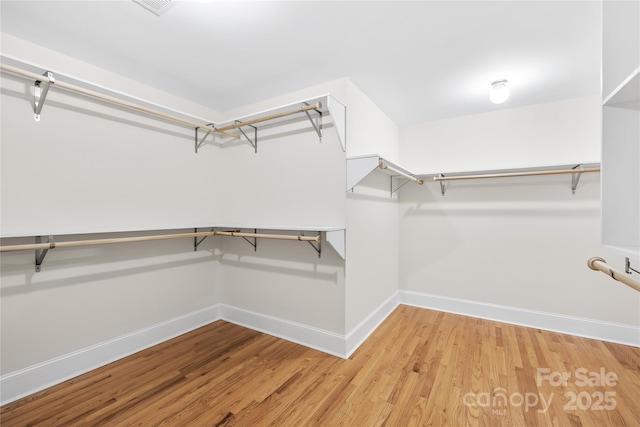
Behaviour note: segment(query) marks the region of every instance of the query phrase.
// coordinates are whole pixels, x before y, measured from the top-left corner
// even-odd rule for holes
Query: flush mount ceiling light
[[[506,79],[495,81],[492,83],[492,87],[489,98],[491,102],[495,104],[500,104],[506,101],[510,94],[509,88],[508,88]]]
[[[170,8],[175,5],[175,2],[172,2],[172,0],[134,0],[132,1],[142,6],[148,10],[159,16],[165,12]]]

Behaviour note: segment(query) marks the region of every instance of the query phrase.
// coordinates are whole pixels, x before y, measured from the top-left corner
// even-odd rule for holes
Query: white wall
[[[216,166],[225,178],[225,198],[234,202],[222,207],[224,222],[246,224],[266,224],[283,226],[288,224],[346,227],[347,261],[340,260],[328,245],[324,245],[322,259],[318,260],[310,247],[287,243],[259,242],[261,249],[256,252],[245,242],[225,241],[221,261],[225,286],[223,302],[235,307],[341,334],[347,333],[367,317],[397,290],[398,266],[398,219],[397,199],[389,197],[389,176],[374,173],[351,193],[345,191],[345,156],[328,119],[322,121],[328,124],[320,145],[314,131],[298,132],[294,130],[310,126],[304,121],[283,127],[279,126],[259,131],[259,146],[257,155],[245,144],[227,144]],[[347,155],[379,153],[392,160],[398,158],[398,127],[354,85],[348,79],[341,79],[225,113],[225,120],[328,93],[347,106]]]
[[[347,88],[347,156],[351,157],[363,155],[377,154],[393,162],[398,161],[399,152],[398,137],[398,126],[355,85],[349,81]]]
[[[454,172],[540,166],[556,164],[571,164],[577,162],[597,162],[600,158],[600,105],[597,97],[587,97],[468,116],[403,127],[401,131],[401,160],[404,167],[419,173]]]
[[[253,148],[241,141],[224,145],[214,165],[219,178],[209,185],[219,187],[221,208],[220,223],[227,224],[312,228],[306,235],[316,235],[314,227],[345,227],[346,193],[344,188],[346,179],[345,156],[330,117],[323,117],[323,135],[321,143],[305,115],[299,115],[287,123],[275,126],[258,124],[258,152],[254,153]],[[224,284],[222,302],[236,308],[338,334],[344,334],[345,289],[344,262],[329,244],[323,242],[321,259],[308,243],[259,240],[257,252],[243,240],[222,238],[222,254],[220,258],[221,273]],[[329,93],[343,101],[346,80],[342,79],[225,113],[229,119],[282,106]],[[257,232],[269,232],[260,228]]]
[[[254,154],[254,149],[247,143],[240,141],[226,145],[218,153],[212,165],[216,176],[208,185],[213,193],[218,194],[219,222],[224,224],[275,225],[288,227],[307,226],[344,227],[346,164],[345,155],[333,127],[328,126],[323,130],[322,143],[304,114],[292,119],[293,123],[267,127],[258,125],[258,152]],[[324,117],[323,122],[328,123],[329,119]]]
[[[33,82],[4,73],[2,77],[2,235],[33,235],[39,233],[56,234],[189,227],[208,223],[219,207],[215,197],[203,197],[197,183],[212,181],[216,172],[210,167],[216,152],[210,149],[194,154],[193,129],[122,109],[53,87],[50,91],[38,123],[33,118]],[[115,85],[116,89],[157,102],[169,102],[169,106],[190,107],[193,114],[214,115],[214,111],[195,106],[143,85],[3,34],[2,44],[3,54],[12,56],[97,83]]]
[[[3,73],[1,85],[1,227],[3,236],[19,235],[56,234],[56,240],[101,237],[106,235],[58,236],[65,233],[92,233],[111,230],[175,228],[209,222],[218,210],[219,199],[203,192],[202,187],[194,184],[214,181],[215,170],[209,166],[215,161],[216,149],[208,147],[196,155],[193,149],[193,130],[126,111],[52,88],[49,93],[40,122],[34,122],[32,106],[33,83]],[[1,256],[1,304],[2,374],[6,374],[209,307],[220,301],[215,279],[217,262],[212,255],[215,243],[209,239],[194,253],[192,239],[174,241],[53,250],[46,256],[40,273],[34,273],[34,252],[5,253]],[[127,92],[205,116],[215,112],[50,51],[2,34],[3,53]],[[33,242],[29,239],[6,239],[3,244]]]
[[[347,249],[346,274],[346,332],[352,330],[398,290],[399,265],[398,260],[400,251],[398,229],[398,200],[390,195],[389,176],[375,171],[356,186],[347,196],[347,233],[346,237]]]
[[[400,289],[439,296],[636,326],[640,323],[640,297],[630,289],[588,269],[585,262],[592,256],[612,256],[600,248],[600,197],[599,174],[583,174],[575,196],[570,193],[571,175],[509,178],[451,182],[441,197],[439,184],[433,183],[405,188],[400,194],[400,245],[402,253],[400,265]],[[600,132],[599,105],[597,98],[584,98],[422,124],[401,129],[401,160],[410,167],[428,172],[481,170],[551,164],[567,164],[599,159]]]
[[[345,156],[329,118],[324,119],[325,128],[322,144],[304,120],[273,128],[260,126],[258,154],[242,142],[229,144],[210,137],[196,155],[193,146],[193,130],[51,88],[40,122],[33,122],[31,82],[2,73],[2,236],[55,235],[56,241],[114,236],[94,233],[121,230],[170,229],[222,223],[290,227],[345,227]],[[33,252],[9,253],[2,256],[2,374],[12,373],[221,303],[338,334],[344,334],[345,315],[344,262],[327,243],[320,259],[308,243],[260,241],[257,253],[242,239],[208,238],[195,253],[192,239],[50,251],[39,274],[34,272]],[[221,114],[9,36],[3,38],[3,53],[61,72],[221,122]],[[347,80],[341,79],[226,113],[229,119],[328,93],[344,103]],[[3,244],[28,243],[32,238],[3,239]]]
[[[208,307],[219,301],[212,253],[214,249],[211,242],[204,242],[198,252],[193,252],[193,242],[187,239],[183,240],[118,245],[76,249],[58,249],[49,252],[39,273],[34,272],[34,252],[4,253],[2,259],[0,296],[1,300],[2,371],[3,375],[66,355]]]
[[[398,289],[398,256],[399,252],[398,221],[398,207],[397,198],[390,196],[390,176],[374,171],[350,192],[347,193],[347,203],[346,216],[347,221],[346,302],[346,332],[351,331],[363,321]],[[347,152],[349,156],[378,154],[392,161],[397,161],[399,151],[398,138],[398,127],[363,93],[353,84],[349,82],[347,102]]]

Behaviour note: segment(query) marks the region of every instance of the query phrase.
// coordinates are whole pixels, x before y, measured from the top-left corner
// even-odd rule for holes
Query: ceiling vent
[[[159,16],[175,5],[175,1],[169,0],[132,0],[136,3],[142,6],[146,9],[150,11]]]

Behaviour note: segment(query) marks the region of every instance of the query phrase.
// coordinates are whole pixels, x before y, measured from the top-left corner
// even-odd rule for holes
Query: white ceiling
[[[601,26],[599,1],[373,1],[291,1],[180,1],[160,17],[130,1],[0,1],[2,31],[221,111],[241,106],[344,76],[348,77],[399,125],[478,113],[600,93]],[[491,81],[508,78],[512,95],[506,103],[496,107],[487,100]]]

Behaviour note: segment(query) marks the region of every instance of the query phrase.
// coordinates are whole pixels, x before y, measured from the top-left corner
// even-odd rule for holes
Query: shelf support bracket
[[[211,135],[211,131],[208,131],[200,141],[199,142],[199,137],[198,132],[199,128],[197,126],[195,129],[195,152],[197,155],[199,149],[204,143],[204,142],[210,133]],[[213,122],[206,125],[207,126],[214,126]]]
[[[237,237],[241,237],[247,242],[254,248],[254,252],[257,252],[257,237],[253,237],[253,242],[248,238],[244,236],[239,236]],[[232,233],[241,232],[240,228],[235,230],[225,230],[230,233],[231,233],[231,237],[235,235]],[[254,234],[257,234],[257,229],[254,229]]]
[[[625,273],[630,274],[632,274],[634,271],[636,274],[640,274],[640,271],[637,270],[631,267],[630,260],[630,258],[626,257],[625,260]]]
[[[247,242],[254,248],[254,252],[257,252],[257,238],[255,237],[253,238],[253,242],[248,238],[243,236],[242,238]],[[257,229],[254,229],[254,234],[257,234]]]
[[[394,178],[392,175],[390,178],[390,188],[391,196],[399,190],[410,182],[412,182],[410,180],[406,179],[403,180],[402,184],[398,185],[394,190],[393,186],[393,182]],[[397,178],[399,182],[403,179],[400,178]]]
[[[319,138],[319,142],[322,143],[322,113],[319,109],[314,109],[318,114],[318,115],[315,122],[307,110],[304,111],[306,115],[318,136]],[[305,106],[309,106],[309,104],[305,102],[302,104]]]
[[[445,194],[445,185],[444,181],[440,180],[439,182],[441,191],[441,195],[444,196]],[[443,178],[445,176],[441,173],[440,172],[439,177]]]
[[[573,167],[572,169],[576,170],[576,173],[572,173],[572,186],[571,188],[574,195],[576,190],[581,176],[584,171],[584,166],[580,164]]]
[[[318,258],[321,258],[322,249],[321,240],[320,240],[317,245],[317,246],[312,242],[311,241],[307,241],[310,245],[318,254]],[[300,235],[304,236],[304,232]],[[321,234],[319,231],[318,234]]]
[[[49,249],[45,249],[41,250],[35,250],[35,272],[40,272],[42,263],[47,254]],[[48,243],[50,243],[50,249],[55,248],[55,244],[53,241],[53,236],[48,236]],[[35,243],[37,244],[41,243],[41,237],[36,235],[35,239]]]
[[[194,237],[194,251],[197,251],[198,246],[209,236],[205,236],[198,239],[198,237]],[[194,233],[196,233],[198,232],[198,228],[194,228]],[[215,230],[212,227],[210,231],[212,232]]]
[[[48,71],[42,75],[48,78],[49,82],[43,82],[37,79],[34,83],[34,117],[35,121],[40,122],[40,117],[41,111],[43,107],[51,84],[55,84],[55,79],[53,73]]]
[[[254,153],[258,154],[257,153],[257,146],[258,142],[257,133],[257,127],[250,125],[246,125],[254,129],[254,140],[252,141],[247,135],[242,128],[243,127],[237,127],[237,128],[247,141],[254,149]],[[243,123],[240,121],[236,120],[235,123]]]

